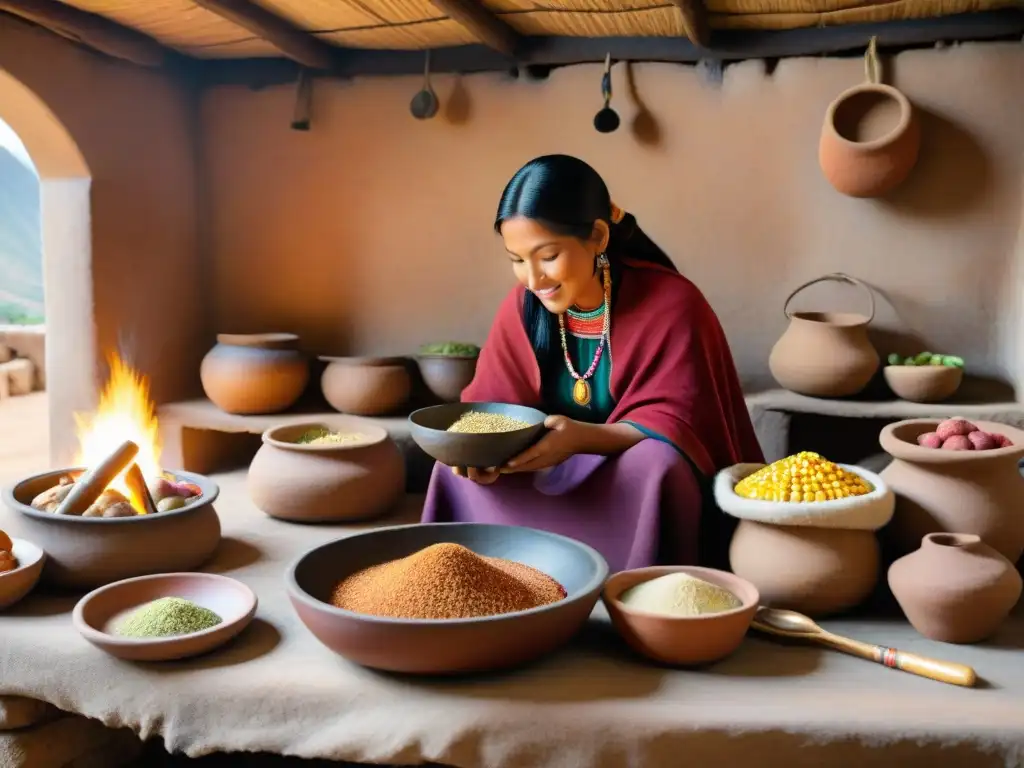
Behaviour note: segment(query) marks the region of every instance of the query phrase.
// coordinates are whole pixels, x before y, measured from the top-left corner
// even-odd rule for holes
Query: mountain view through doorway
[[[36,325],[45,322],[40,211],[39,178],[22,142],[7,124],[0,120],[0,325]]]

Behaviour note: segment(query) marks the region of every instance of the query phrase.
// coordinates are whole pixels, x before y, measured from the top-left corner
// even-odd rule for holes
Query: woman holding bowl
[[[560,533],[588,543],[604,555],[613,570],[663,563],[717,563],[727,540],[725,517],[714,508],[709,484],[715,472],[737,462],[763,462],[728,344],[718,319],[700,291],[676,269],[671,260],[637,225],[635,218],[614,206],[601,175],[583,161],[567,155],[548,155],[531,160],[515,174],[502,193],[495,222],[518,283],[501,305],[479,359],[475,378],[462,394],[462,402],[501,402],[531,406],[548,413],[546,436],[504,466],[483,470],[434,466],[422,521],[518,524]]]

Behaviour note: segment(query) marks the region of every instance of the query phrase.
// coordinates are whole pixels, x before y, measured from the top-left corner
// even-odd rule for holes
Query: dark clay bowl
[[[571,538],[523,527],[484,524],[452,523],[398,526],[368,532],[322,544],[296,559],[284,576],[290,601],[304,624],[330,650],[360,665],[388,671],[417,674],[446,674],[496,670],[526,663],[562,646],[583,626],[595,605],[608,572],[608,564],[597,551]],[[336,583],[358,570],[407,556],[436,543],[458,543],[483,556],[500,557],[532,566],[554,578],[567,590],[567,596],[558,602],[525,611],[480,618],[443,620],[399,619],[361,614],[333,607],[329,601]]]
[[[31,501],[39,494],[57,484],[61,476],[81,469],[69,468],[32,476],[3,491],[3,501],[8,508],[21,515],[19,531],[48,554],[41,579],[46,583],[75,590],[91,589],[123,579],[150,574],[193,570],[208,560],[217,549],[221,536],[220,522],[213,505],[219,494],[219,486],[208,477],[182,471],[168,471],[174,478],[196,484],[203,494],[179,509],[148,515],[120,518],[61,516],[31,507]]]
[[[543,412],[526,406],[497,403],[452,403],[420,409],[413,412],[409,417],[412,438],[423,451],[442,464],[449,466],[482,468],[499,467],[534,443],[544,431],[543,423],[546,417]],[[508,432],[475,434],[450,433],[445,430],[467,411],[478,411],[500,414],[527,422],[530,427]]]

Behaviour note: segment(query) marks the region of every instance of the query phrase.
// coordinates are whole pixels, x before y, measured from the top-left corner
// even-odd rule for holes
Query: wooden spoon
[[[973,668],[957,663],[938,660],[881,646],[861,642],[833,634],[823,629],[807,616],[793,611],[768,608],[761,606],[752,621],[752,628],[765,633],[783,637],[807,640],[893,668],[945,683],[967,687],[976,685],[977,677]]]

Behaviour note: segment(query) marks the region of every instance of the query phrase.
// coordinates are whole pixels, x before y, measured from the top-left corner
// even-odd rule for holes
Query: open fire
[[[159,462],[161,450],[158,421],[154,404],[151,399],[148,379],[133,368],[114,352],[109,357],[109,376],[101,392],[97,409],[91,414],[75,414],[79,451],[74,464],[90,469],[97,466],[129,439],[140,448],[134,459],[147,483],[152,484],[164,475]],[[119,473],[107,487],[126,495],[137,512],[145,512],[145,501],[128,483],[126,477],[129,467]]]

